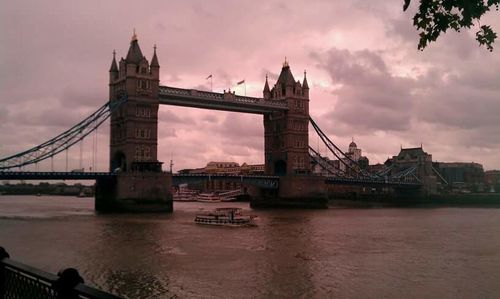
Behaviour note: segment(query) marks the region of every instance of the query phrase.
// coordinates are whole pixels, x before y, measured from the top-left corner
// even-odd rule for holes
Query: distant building
[[[491,171],[487,171],[484,173],[485,191],[490,192],[500,192],[500,170],[489,170]]]
[[[372,165],[368,165],[367,169],[368,171],[369,172],[373,174],[375,173],[379,173],[385,170],[386,169],[386,165],[384,164],[379,163]]]
[[[438,177],[432,163],[432,155],[425,152],[421,146],[414,148],[402,148],[397,156],[393,156],[392,159],[389,159],[384,163],[391,168],[390,172],[390,176],[402,176],[402,178],[412,178],[408,173],[413,173],[414,177],[422,183],[425,189],[423,191],[429,194],[433,194],[437,192],[438,188]]]
[[[245,163],[243,163],[240,168],[240,174],[257,175],[263,175],[265,171],[265,165],[263,164],[250,165]]]
[[[348,165],[349,166],[350,166],[355,163],[362,169],[366,169],[369,165],[369,161],[367,157],[363,156],[362,155],[362,150],[358,148],[357,149],[357,144],[353,140],[349,145],[348,151],[346,152],[345,153],[346,158],[341,158],[342,162],[339,163],[339,168],[341,172],[345,173],[349,173]]]
[[[240,175],[260,175],[264,174],[265,169],[265,165],[263,164],[249,165],[251,164],[244,163],[240,166],[237,162],[215,162],[213,161],[208,163],[205,167],[201,168],[189,169],[184,169],[179,171],[180,174],[217,174]]]
[[[210,162],[206,165],[205,169],[205,173],[214,174],[239,174],[240,170],[240,166],[238,163],[234,162]]]
[[[353,140],[349,145],[348,152],[345,153],[348,157],[355,161],[357,161],[362,157],[361,152],[362,154],[362,150],[357,148],[357,144]]]
[[[353,141],[349,144],[348,151],[344,153],[346,157],[344,157],[339,160],[331,160],[327,157],[322,157],[324,161],[328,163],[331,166],[330,171],[325,170],[321,165],[314,162],[312,162],[312,171],[314,174],[326,176],[333,175],[331,172],[332,171],[336,174],[342,175],[349,172],[348,166],[352,165],[355,163],[362,169],[367,169],[369,164],[369,159],[362,155],[362,150],[358,148],[356,143]]]
[[[339,175],[340,173],[340,165],[339,167],[340,161],[338,160],[331,160],[327,157],[322,156],[321,159],[326,162],[329,166],[328,170],[324,168],[321,164],[317,163],[312,159],[311,160],[311,169],[313,174],[317,175],[326,176]]]
[[[400,152],[397,156],[393,156],[393,157],[389,163],[391,163],[400,169],[404,169],[415,165],[422,164],[425,162],[432,162],[432,155],[431,155],[424,151],[422,147],[415,148],[401,148]]]
[[[480,192],[484,191],[485,173],[481,164],[472,162],[471,163],[457,162],[437,162],[433,165],[445,179],[448,183],[448,187],[453,191],[461,192],[462,191]]]

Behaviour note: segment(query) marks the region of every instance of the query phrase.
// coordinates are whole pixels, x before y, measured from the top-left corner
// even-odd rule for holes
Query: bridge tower
[[[110,101],[119,100],[126,95],[127,101],[111,114],[110,123],[110,171],[117,173],[116,182],[97,182],[102,192],[96,192],[96,206],[97,210],[168,211],[172,211],[172,205],[170,193],[171,181],[171,174],[162,172],[162,163],[157,160],[157,148],[159,99],[158,95],[159,85],[159,71],[160,67],[156,52],[156,45],[150,64],[142,53],[134,30],[126,58],[121,58],[117,65],[114,51],[109,76],[109,93]],[[101,197],[99,201],[97,195],[106,195]]]
[[[157,159],[157,145],[158,117],[159,101],[158,97],[159,79],[159,65],[155,46],[151,64],[143,55],[139,46],[136,34],[134,32],[126,58],[121,58],[118,68],[114,54],[111,66],[109,88],[111,100],[117,100],[126,94],[127,102],[114,112],[111,116],[110,149],[110,171],[118,170],[124,172],[143,170],[154,171],[161,169],[161,163]]]
[[[308,138],[309,112],[309,88],[305,71],[303,82],[295,81],[288,62],[285,59],[278,79],[275,85],[270,90],[267,76],[263,92],[264,101],[284,101],[288,107],[287,111],[277,111],[264,115],[265,155],[265,174],[270,175],[280,175],[279,189],[277,193],[260,199],[254,199],[250,202],[252,207],[289,207],[322,208],[327,207],[326,187],[324,180],[318,176],[312,176],[310,162]]]
[[[265,141],[265,172],[269,175],[282,175],[309,174],[311,171],[310,164],[308,138],[309,110],[309,89],[305,71],[302,84],[295,80],[290,68],[289,63],[285,60],[280,75],[275,85],[270,90],[267,77],[263,92],[263,96],[265,100],[272,100],[285,101],[289,109],[287,112],[275,112],[264,115]]]

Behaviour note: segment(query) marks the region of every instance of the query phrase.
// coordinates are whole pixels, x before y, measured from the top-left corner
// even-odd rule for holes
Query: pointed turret
[[[302,86],[302,89],[303,95],[305,98],[309,98],[309,88],[306,75],[307,74],[305,70],[304,71],[304,78]]]
[[[281,72],[277,81],[279,84],[280,82],[282,86],[293,86],[295,83],[295,81],[288,62],[285,56],[285,61],[283,64],[283,66]]]
[[[154,45],[154,52],[151,62],[150,66],[153,67],[160,67],[157,56],[156,51],[156,45]]]
[[[109,72],[118,72],[118,68],[117,63],[115,57],[116,53],[113,49],[113,58]]]
[[[139,64],[142,59],[143,59],[143,55],[139,46],[137,36],[134,28],[134,33],[132,37],[129,49],[126,58],[126,62],[128,63]]]
[[[115,57],[116,53],[117,52],[113,51],[113,59],[110,67],[109,74],[110,72],[110,77],[109,77],[110,82],[118,78],[119,72],[117,64]]]
[[[304,77],[302,85],[303,90],[304,89],[309,89],[308,83],[307,81],[306,74],[307,74],[305,70],[304,71]]]
[[[159,70],[160,66],[158,60],[156,52],[156,45],[154,45],[154,53],[151,62],[150,66],[150,70],[152,75],[155,79],[159,80]]]
[[[268,82],[268,76],[266,73],[266,79],[264,88],[263,93],[264,99],[269,99],[271,97],[271,93]]]

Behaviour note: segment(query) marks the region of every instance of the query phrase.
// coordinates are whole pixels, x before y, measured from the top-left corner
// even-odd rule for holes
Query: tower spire
[[[132,42],[139,40],[137,38],[136,30],[134,27],[133,32],[133,34],[131,39],[131,43]]]
[[[116,52],[117,51],[113,50],[113,58],[109,72],[118,72],[118,68],[115,57],[116,56]]]
[[[287,62],[287,58],[285,55],[285,61],[284,59],[283,67],[288,67],[289,65],[288,60]]]
[[[307,73],[305,69],[304,72],[304,78],[302,86],[303,89],[309,89],[309,88],[306,76]]]
[[[143,55],[139,46],[136,32],[134,27],[134,32],[132,37],[126,59],[127,63],[139,64],[139,62],[143,59]]]
[[[151,62],[150,66],[153,67],[160,67],[157,56],[156,51],[156,43],[153,48],[154,48],[154,52]]]
[[[270,92],[270,89],[268,83],[268,76],[266,73],[266,79],[264,88],[264,92]]]
[[[271,97],[271,93],[268,82],[268,76],[266,73],[266,79],[264,88],[263,93],[263,95],[265,99],[269,99]]]

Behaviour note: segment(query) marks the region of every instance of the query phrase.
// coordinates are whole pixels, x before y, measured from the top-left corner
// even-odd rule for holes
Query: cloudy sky
[[[387,157],[397,154],[400,148],[422,146],[437,161],[461,161],[482,163],[486,169],[500,169],[500,43],[492,53],[478,46],[474,38],[475,31],[450,32],[422,52],[415,49],[419,38],[412,26],[412,12],[402,13],[402,0],[352,1],[217,1],[54,1],[2,1],[0,14],[0,158],[15,153],[43,142],[72,126],[106,102],[108,94],[108,72],[114,48],[118,57],[126,56],[132,31],[136,29],[143,53],[150,60],[155,43],[161,68],[161,84],[187,88],[210,89],[207,75],[212,74],[215,92],[230,88],[243,95],[243,86],[235,87],[236,82],[245,79],[247,96],[261,96],[266,73],[274,84],[286,55],[296,79],[302,80],[305,68],[311,90],[310,114],[337,145],[346,150],[352,137],[372,163],[384,162]],[[167,162],[173,157],[175,171],[183,168],[200,167],[213,160],[255,163],[263,163],[263,131],[262,116],[176,107],[160,106],[159,160]],[[106,170],[108,163],[109,123],[98,130],[97,170]],[[92,165],[92,138],[84,143],[84,167]],[[500,31],[500,19],[498,13],[481,20]],[[70,168],[78,167],[79,147],[69,151]],[[64,155],[55,159],[56,169],[64,170]],[[310,130],[310,144],[318,148],[318,139]],[[50,162],[44,162],[39,168],[50,170]]]

